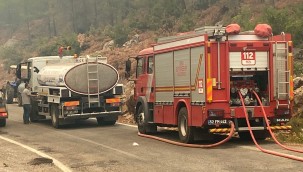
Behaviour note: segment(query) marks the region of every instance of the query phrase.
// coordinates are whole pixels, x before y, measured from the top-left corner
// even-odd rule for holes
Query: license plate
[[[227,124],[228,123],[226,119],[221,120],[217,119],[211,119],[213,120],[208,120],[208,125],[220,125]]]

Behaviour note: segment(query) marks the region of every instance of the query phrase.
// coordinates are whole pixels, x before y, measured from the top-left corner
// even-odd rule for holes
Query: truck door
[[[139,57],[137,61],[137,69],[136,73],[137,79],[135,89],[135,97],[144,96],[145,96],[147,101],[151,101],[151,98],[153,98],[153,91],[152,87],[154,66],[153,65],[153,56],[149,56],[147,57]]]
[[[138,97],[142,95],[143,89],[142,83],[143,71],[143,58],[141,57],[140,56],[137,60],[136,75],[137,81],[136,79],[135,86],[135,91],[134,93],[135,97]]]

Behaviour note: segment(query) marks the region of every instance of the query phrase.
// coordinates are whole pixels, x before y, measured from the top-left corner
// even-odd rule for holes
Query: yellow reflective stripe
[[[287,130],[292,129],[292,126],[271,126],[269,127],[273,130]]]
[[[230,128],[215,128],[213,129],[209,129],[209,132],[212,133],[226,133],[230,132]]]
[[[207,81],[207,100],[208,102],[212,102],[213,98],[212,97],[212,87],[213,79],[212,78],[208,78]]]
[[[207,59],[208,63],[206,64],[208,64],[207,68],[208,66],[208,75],[207,73],[209,79],[211,76],[211,61],[210,63],[211,59],[211,55],[209,51],[208,53],[208,61]],[[207,45],[210,50],[211,43],[209,42],[208,41]]]
[[[290,100],[293,100],[294,96],[294,91],[293,87],[294,89],[293,76],[290,76],[290,83],[289,88],[290,86],[289,90],[290,88]]]

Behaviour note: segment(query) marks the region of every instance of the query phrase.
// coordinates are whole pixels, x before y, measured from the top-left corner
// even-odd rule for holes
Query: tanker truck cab
[[[30,115],[31,122],[33,122],[50,117],[53,125],[56,129],[61,125],[74,122],[78,120],[82,120],[90,118],[96,118],[99,125],[114,125],[119,115],[122,115],[122,105],[123,103],[124,89],[122,84],[118,84],[119,75],[116,69],[107,63],[107,57],[82,57],[76,58],[73,56],[65,56],[61,58],[57,56],[48,56],[44,57],[36,57],[30,58],[23,65],[28,66],[28,73],[27,78],[23,78],[23,80],[28,82],[31,88],[32,95],[37,95],[32,97],[32,111]]]

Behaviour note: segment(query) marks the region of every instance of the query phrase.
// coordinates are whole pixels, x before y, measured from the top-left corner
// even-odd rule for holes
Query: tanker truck
[[[16,73],[16,77],[20,79],[23,83],[28,82],[30,87],[32,95],[31,100],[32,109],[30,115],[31,122],[35,122],[41,119],[51,118],[53,127],[58,128],[62,125],[90,118],[96,118],[99,125],[114,125],[119,116],[122,112],[123,95],[124,91],[122,83],[118,85],[119,75],[116,69],[107,63],[107,57],[83,57],[65,56],[61,57],[57,56],[46,56],[44,57],[36,57],[30,58],[25,62],[17,65]],[[23,90],[24,84],[20,84],[17,90]],[[26,66],[27,70],[20,70]]]

